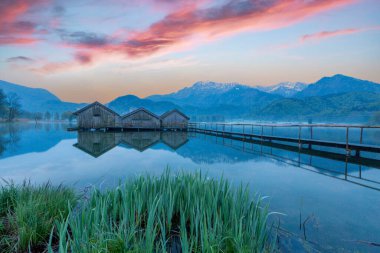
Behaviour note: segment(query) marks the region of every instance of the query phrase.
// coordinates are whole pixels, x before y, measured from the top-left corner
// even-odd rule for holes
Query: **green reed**
[[[62,186],[53,186],[48,183],[41,186],[33,186],[27,182],[18,186],[8,182],[0,189],[0,252],[174,252],[271,252],[274,248],[267,223],[268,211],[261,199],[250,195],[247,186],[232,187],[228,181],[223,178],[217,180],[208,178],[200,173],[173,173],[167,170],[159,177],[146,175],[132,179],[120,184],[115,188],[102,191],[94,188],[81,197],[72,189]]]
[[[262,206],[261,200],[257,197],[253,202],[247,187],[240,186],[236,191],[224,178],[218,180],[208,179],[200,173],[191,174],[181,173],[172,176],[168,169],[161,177],[154,177],[148,175],[122,183],[115,189],[102,192],[94,188],[91,193],[89,199],[79,209],[71,213],[66,220],[57,222],[59,247],[55,249],[61,252],[156,252],[175,251],[174,248],[181,248],[181,252],[263,252],[272,250],[267,223],[268,212],[266,207]],[[50,246],[50,251],[53,252],[54,247]]]
[[[43,251],[46,247],[53,224],[62,217],[67,217],[70,211],[69,204],[75,205],[76,201],[76,197],[74,191],[61,185],[59,186],[52,186],[49,182],[40,186],[32,186],[28,181],[18,186],[12,183],[4,182],[0,189],[0,246],[1,252],[10,252]]]

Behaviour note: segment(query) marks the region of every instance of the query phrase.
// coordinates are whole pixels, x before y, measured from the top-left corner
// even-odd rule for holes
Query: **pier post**
[[[349,156],[350,156],[351,151],[349,149],[349,127],[346,127],[346,155]]]
[[[299,144],[299,148],[300,150],[302,145],[301,142],[301,126],[299,126],[298,139]]]
[[[363,127],[361,127],[360,130],[360,144],[362,144],[363,138]]]
[[[310,138],[312,141],[313,137],[313,126],[310,126]],[[312,145],[310,142],[309,144],[309,149],[313,148],[312,147]]]
[[[360,144],[362,144],[363,140],[363,127],[361,127],[360,130]],[[356,157],[360,157],[360,149],[357,149],[356,152]]]

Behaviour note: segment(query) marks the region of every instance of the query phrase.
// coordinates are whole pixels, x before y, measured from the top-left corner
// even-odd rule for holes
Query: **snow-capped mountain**
[[[280,95],[286,97],[291,97],[293,96],[307,87],[307,84],[300,82],[282,82],[280,83],[275,85],[267,86],[258,86],[257,88],[268,93]]]
[[[280,96],[269,94],[249,86],[236,83],[201,82],[195,82],[192,86],[184,88],[176,92],[164,95],[154,95],[147,98],[154,101],[169,101],[182,106],[185,105],[208,107],[218,105],[229,105],[234,106],[243,105],[247,106],[259,103],[264,104],[268,103],[274,99],[276,99]]]

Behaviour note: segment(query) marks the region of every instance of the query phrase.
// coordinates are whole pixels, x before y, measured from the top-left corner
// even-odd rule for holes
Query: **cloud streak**
[[[7,59],[7,62],[33,62],[34,60],[34,59],[24,56],[18,56],[14,57],[11,57]]]
[[[359,28],[353,28],[341,29],[330,31],[323,31],[315,33],[303,35],[300,39],[301,43],[313,41],[318,41],[334,37],[348,35],[364,32],[372,30],[380,30],[380,26],[375,26],[377,27]]]
[[[330,31],[323,31],[316,33],[303,35],[300,39],[301,42],[316,41],[333,37],[347,35],[357,33],[362,31],[364,30],[360,29],[351,28],[349,29],[345,29]]]

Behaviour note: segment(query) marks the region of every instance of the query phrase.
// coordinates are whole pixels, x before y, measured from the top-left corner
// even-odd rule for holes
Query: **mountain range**
[[[263,91],[268,93],[275,94],[285,97],[291,97],[300,92],[307,87],[307,84],[300,82],[283,82],[276,85],[268,86],[257,86],[256,88]]]
[[[292,120],[302,121],[312,119],[316,121],[345,121],[368,122],[373,114],[380,111],[380,84],[338,74],[330,77],[324,77],[312,84],[307,84],[299,82],[284,82],[271,86],[258,86],[254,87],[237,83],[197,82],[190,86],[169,94],[149,96],[143,99],[133,95],[121,96],[109,102],[107,106],[121,114],[125,113],[140,107],[144,107],[159,115],[168,110],[176,108],[191,116],[193,120],[200,120],[199,116],[218,115],[227,119],[272,120]],[[74,103],[62,101],[56,96],[45,89],[31,88],[3,81],[0,81],[0,88],[6,93],[14,92],[20,96],[23,109],[32,112],[42,112],[49,111],[53,112],[74,111],[84,106],[86,103]]]
[[[83,103],[77,103],[67,102],[60,100],[57,96],[45,89],[39,88],[32,88],[0,80],[0,89],[6,94],[13,93],[17,94],[20,98],[20,102],[23,109],[29,112],[47,112],[45,111],[53,112],[57,112],[72,111],[77,109],[87,104]]]

